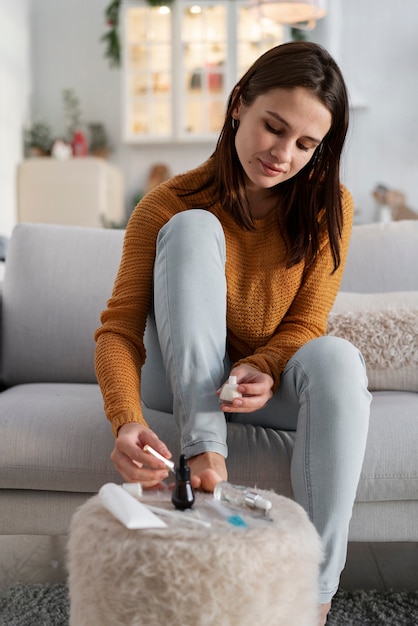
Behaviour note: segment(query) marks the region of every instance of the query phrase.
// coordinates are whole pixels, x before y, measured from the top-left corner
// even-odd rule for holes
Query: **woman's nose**
[[[272,155],[274,156],[278,163],[290,163],[292,159],[292,149],[291,142],[286,140],[281,139],[281,140],[276,142],[271,151]]]

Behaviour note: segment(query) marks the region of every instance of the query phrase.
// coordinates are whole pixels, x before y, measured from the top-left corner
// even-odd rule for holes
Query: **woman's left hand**
[[[252,412],[263,408],[273,395],[272,389],[274,381],[270,375],[261,372],[255,368],[249,365],[242,364],[231,370],[230,375],[237,376],[238,390],[242,395],[242,397],[236,398],[229,404],[221,404],[221,410],[227,413],[231,412],[235,413],[239,412],[246,413]],[[220,389],[216,392],[219,396],[221,390]]]

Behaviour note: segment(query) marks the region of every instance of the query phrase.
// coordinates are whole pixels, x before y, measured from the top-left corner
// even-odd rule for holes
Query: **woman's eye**
[[[265,124],[266,129],[270,132],[274,134],[279,135],[283,132],[282,131],[272,126],[267,122]]]
[[[300,143],[298,143],[298,148],[305,152],[309,151],[310,147]]]

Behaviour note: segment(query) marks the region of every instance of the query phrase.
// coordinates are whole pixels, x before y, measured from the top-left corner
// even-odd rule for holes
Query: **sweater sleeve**
[[[121,261],[113,289],[112,295],[101,315],[101,325],[95,332],[96,345],[95,362],[97,379],[103,395],[105,412],[112,425],[115,436],[122,425],[131,422],[146,424],[141,407],[141,369],[145,361],[146,355],[143,341],[147,316],[150,309],[156,244],[158,234],[162,226],[177,212],[184,210],[181,200],[166,186],[162,185],[144,198],[137,206],[130,219],[126,230]]]
[[[327,235],[323,236],[318,254],[314,262],[304,274],[303,279],[296,295],[286,314],[281,321],[272,337],[267,344],[257,349],[253,354],[238,361],[236,365],[243,363],[249,364],[263,372],[271,375],[274,381],[273,391],[277,391],[280,381],[280,377],[288,361],[299,348],[309,341],[325,334],[328,316],[336,297],[340,285],[345,264],[352,227],[354,210],[352,197],[346,188],[342,187],[343,228],[340,248],[341,262],[337,270],[333,273],[333,261],[329,239]]]

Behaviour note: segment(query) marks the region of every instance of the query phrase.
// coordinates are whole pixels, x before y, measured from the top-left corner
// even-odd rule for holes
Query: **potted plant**
[[[104,124],[97,122],[93,122],[88,124],[89,132],[89,153],[94,156],[105,158],[109,155],[110,149],[108,137]]]
[[[46,122],[40,121],[36,121],[28,128],[24,130],[24,148],[26,156],[49,156],[53,141],[53,137],[51,127]]]

